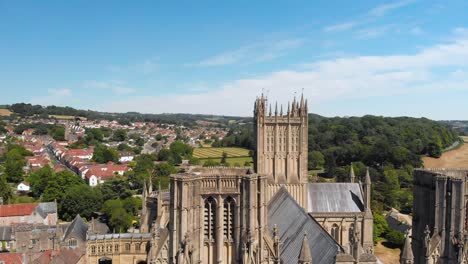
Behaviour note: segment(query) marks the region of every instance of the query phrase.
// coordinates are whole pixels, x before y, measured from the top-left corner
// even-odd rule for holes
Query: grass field
[[[7,109],[0,109],[0,116],[9,116],[13,113],[9,110]]]
[[[200,159],[217,158],[221,158],[224,152],[226,153],[228,158],[241,157],[249,157],[249,149],[231,147],[227,147],[225,148],[195,148],[194,150],[193,157],[196,158]]]
[[[462,137],[465,143],[460,147],[450,151],[444,152],[440,158],[423,157],[422,159],[424,164],[424,168],[468,168],[468,137]]]
[[[384,246],[381,241],[379,242],[378,242],[374,249],[375,255],[382,263],[389,264],[399,264],[400,250],[401,249],[395,248],[389,248]]]

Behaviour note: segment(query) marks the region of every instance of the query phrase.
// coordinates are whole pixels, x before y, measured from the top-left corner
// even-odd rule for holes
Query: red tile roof
[[[13,264],[22,264],[23,262],[23,254],[19,253],[0,253],[0,261],[3,261],[4,263]]]
[[[30,203],[26,204],[18,204],[4,205],[0,205],[0,217],[21,216],[31,215],[35,209],[38,205],[38,203]]]

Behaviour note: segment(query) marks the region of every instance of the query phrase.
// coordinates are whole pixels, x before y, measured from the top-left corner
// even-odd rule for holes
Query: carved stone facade
[[[151,238],[151,234],[124,233],[122,234],[90,235],[88,235],[87,242],[87,263],[112,264],[146,264],[149,247],[149,243]]]
[[[259,175],[267,176],[268,186],[266,193],[267,202],[283,185],[303,208],[307,208],[307,182],[308,170],[307,166],[308,156],[308,108],[307,103],[302,96],[300,102],[293,101],[284,114],[282,107],[279,112],[276,104],[274,113],[272,112],[271,105],[267,113],[267,100],[263,95],[256,100],[254,107],[254,117],[255,123],[254,127],[256,138],[256,170]]]
[[[467,207],[468,203],[467,190],[468,186],[467,181],[468,173],[468,169],[427,169],[425,170],[416,170],[414,174],[414,196],[412,242],[413,253],[415,258],[413,262],[417,264],[430,263],[468,263],[468,236]]]

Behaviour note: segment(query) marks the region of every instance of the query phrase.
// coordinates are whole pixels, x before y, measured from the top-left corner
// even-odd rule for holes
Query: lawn
[[[224,152],[226,153],[228,158],[241,157],[249,157],[249,150],[244,148],[228,147],[222,148],[198,148],[194,149],[193,157],[196,158],[200,159],[217,158],[221,158]]]

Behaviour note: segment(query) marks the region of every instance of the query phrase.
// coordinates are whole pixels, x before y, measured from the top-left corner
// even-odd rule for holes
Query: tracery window
[[[234,238],[234,221],[235,203],[231,196],[224,200],[224,211],[223,209],[224,215],[223,214],[224,225],[223,227],[224,231],[224,238],[229,240],[231,242]]]
[[[351,243],[352,242],[354,238],[353,239],[354,233],[354,223],[352,223],[349,228],[348,233],[348,239]]]
[[[95,246],[91,246],[91,254],[95,254],[96,252],[96,247]]]
[[[131,250],[131,246],[130,243],[126,243],[125,245],[125,249],[126,251],[130,251]]]
[[[331,235],[338,243],[339,241],[339,226],[337,224],[333,224],[332,228],[331,229]]]
[[[215,200],[211,197],[209,197],[205,200],[204,215],[204,235],[205,239],[214,241],[215,237],[216,219],[216,204]]]

